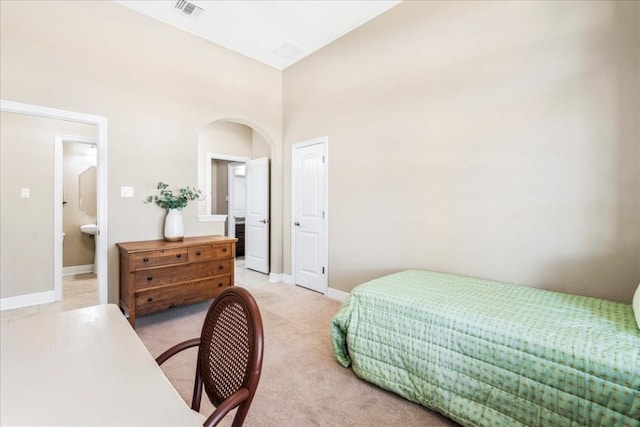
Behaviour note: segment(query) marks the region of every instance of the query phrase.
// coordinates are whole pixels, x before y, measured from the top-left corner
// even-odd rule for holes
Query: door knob
[[[296,221],[295,223],[294,221],[294,225],[296,226],[300,226],[300,223]]]
[[[266,224],[267,222],[267,220],[265,219],[259,220],[260,223],[262,223]]]

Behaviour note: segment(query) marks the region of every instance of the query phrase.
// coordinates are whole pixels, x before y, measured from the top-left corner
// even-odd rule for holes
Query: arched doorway
[[[205,200],[199,204],[198,213],[201,220],[220,222],[226,235],[238,238],[236,254],[245,257],[245,267],[268,275],[270,268],[270,216],[269,165],[271,157],[271,145],[262,133],[248,123],[230,119],[220,119],[209,124],[198,134],[198,182],[205,195]]]

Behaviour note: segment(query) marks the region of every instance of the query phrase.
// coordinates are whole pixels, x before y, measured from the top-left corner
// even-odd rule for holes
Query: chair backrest
[[[263,352],[263,327],[260,312],[252,295],[244,288],[233,286],[223,291],[213,302],[204,321],[198,354],[197,376],[201,381],[207,395],[216,408],[233,394],[244,388],[248,391],[248,397],[239,405],[233,425],[239,427],[243,422],[256,390],[261,371]]]

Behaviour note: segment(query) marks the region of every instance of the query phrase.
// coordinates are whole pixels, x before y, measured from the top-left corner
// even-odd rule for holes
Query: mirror
[[[79,208],[90,217],[97,217],[96,184],[96,166],[91,166],[80,174],[78,178],[79,182]]]

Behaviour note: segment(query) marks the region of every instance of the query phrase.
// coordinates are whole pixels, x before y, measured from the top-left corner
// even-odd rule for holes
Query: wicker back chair
[[[200,408],[203,386],[207,395],[216,409],[204,422],[203,426],[216,426],[228,412],[238,407],[232,426],[238,427],[243,424],[257,387],[261,371],[263,352],[263,328],[260,312],[254,299],[246,289],[233,286],[224,291],[214,300],[209,309],[202,330],[201,337],[185,341],[172,347],[155,359],[159,365],[176,354],[188,348],[199,346],[194,389],[191,408],[197,412]]]

